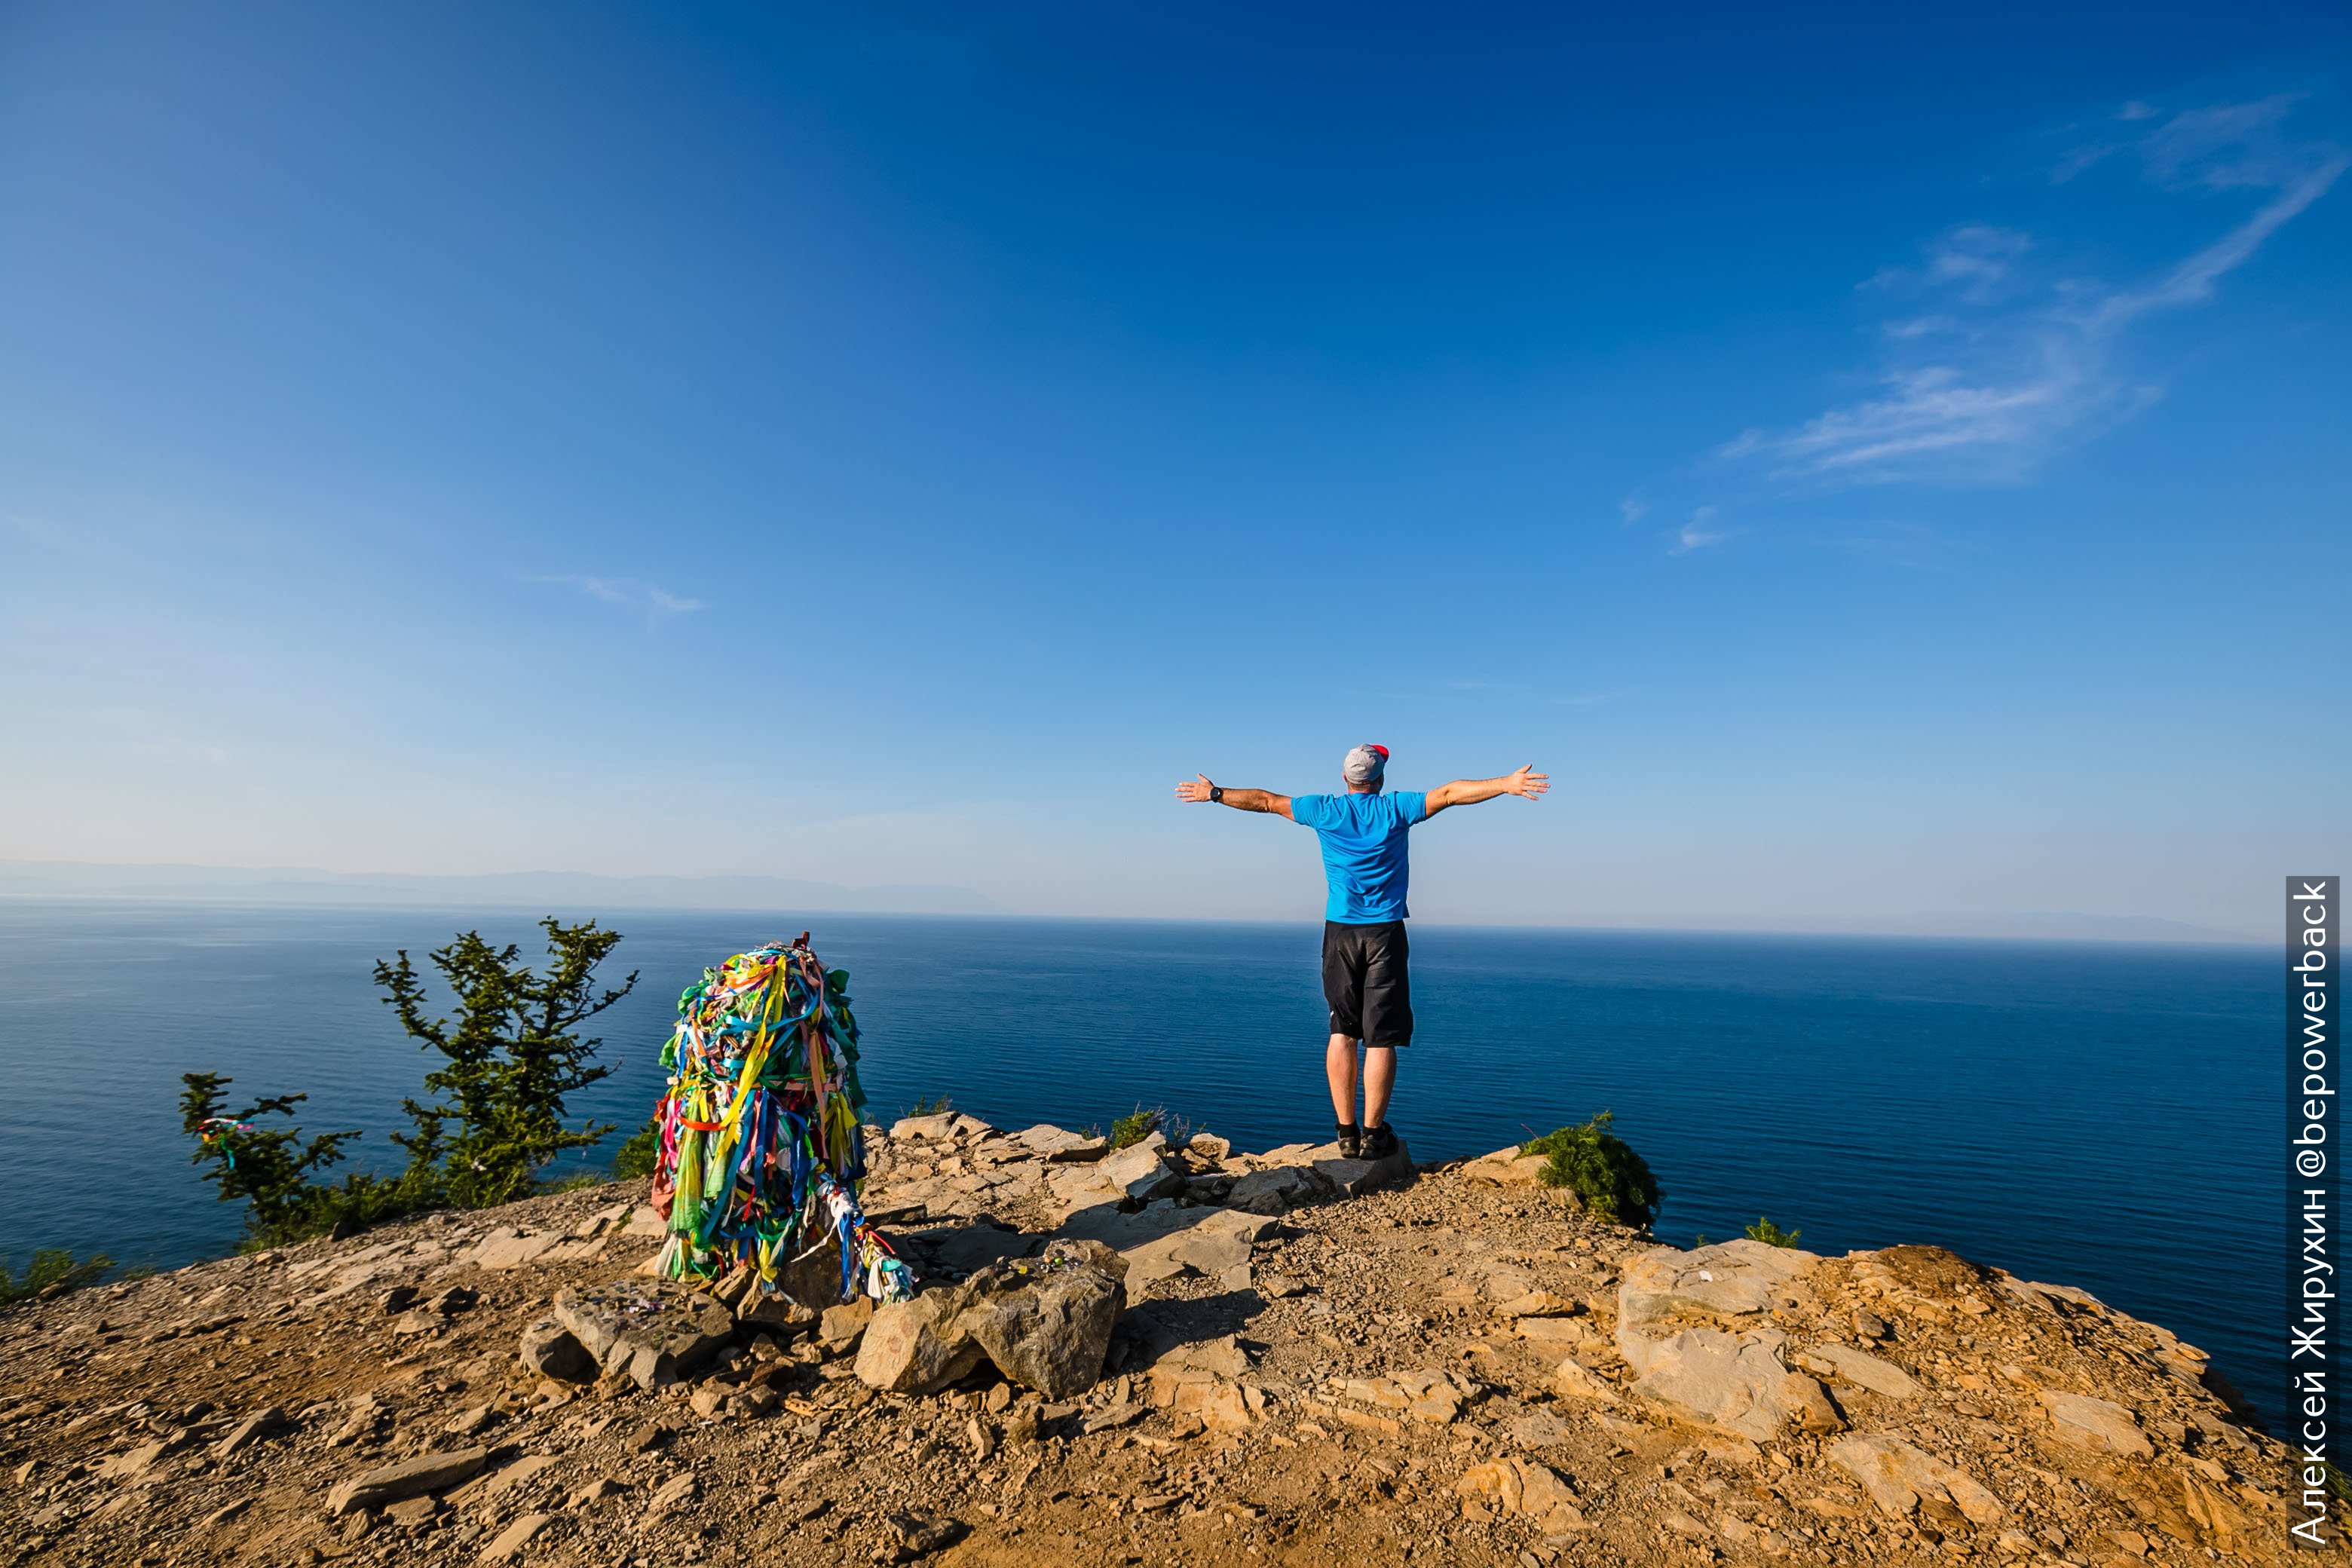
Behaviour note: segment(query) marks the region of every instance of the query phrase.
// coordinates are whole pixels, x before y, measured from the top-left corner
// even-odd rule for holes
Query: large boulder
[[[1125,1304],[1125,1262],[1111,1247],[1096,1241],[1062,1239],[1051,1242],[1039,1257],[1006,1259],[988,1265],[961,1285],[928,1290],[909,1301],[883,1307],[866,1328],[856,1365],[856,1375],[871,1387],[901,1394],[932,1393],[968,1373],[985,1357],[1008,1379],[1057,1400],[1092,1388],[1099,1378],[1113,1328]]]
[[[1811,1377],[1790,1372],[1780,1360],[1781,1335],[1770,1331],[1736,1336],[1720,1330],[1697,1327],[1654,1342],[1635,1336],[1626,1361],[1639,1375],[1634,1391],[1668,1403],[1683,1413],[1756,1442],[1769,1441],[1791,1423],[1813,1432],[1837,1431],[1843,1425],[1820,1384]]]
[[[968,1282],[971,1299],[959,1323],[1007,1379],[1059,1401],[1090,1389],[1099,1378],[1114,1326],[1125,1304],[1125,1260],[1102,1242],[1063,1240],[1051,1243],[1039,1258],[1007,1260],[983,1268]]]
[[[1619,1289],[1616,1350],[1636,1376],[1633,1391],[1673,1407],[1675,1413],[1751,1440],[1767,1442],[1791,1424],[1818,1434],[1840,1430],[1844,1423],[1820,1383],[1785,1365],[1786,1337],[1767,1314],[1800,1306],[1810,1295],[1803,1278],[1820,1260],[1817,1255],[1743,1239],[1683,1252],[1660,1247],[1631,1261]]]
[[[1160,1146],[1145,1142],[1108,1153],[1094,1169],[1103,1184],[1117,1191],[1122,1197],[1141,1202],[1172,1195],[1183,1190],[1185,1176],[1163,1158]]]
[[[893,1141],[914,1140],[944,1140],[953,1137],[958,1115],[950,1110],[923,1115],[901,1118],[890,1127],[888,1135]]]
[[[1464,1163],[1460,1174],[1469,1183],[1507,1187],[1534,1187],[1541,1185],[1542,1173],[1549,1163],[1547,1156],[1539,1154],[1522,1154],[1515,1143]]]
[[[856,1376],[867,1385],[888,1393],[924,1394],[935,1392],[974,1370],[984,1352],[961,1328],[958,1319],[968,1298],[967,1286],[926,1290],[910,1300],[882,1306],[866,1327],[856,1363]]]
[[[708,1363],[735,1334],[734,1315],[709,1295],[665,1281],[610,1287],[597,1291],[559,1290],[553,1303],[552,1318],[593,1358],[604,1376],[627,1375],[646,1390],[665,1386]]]
[[[598,1364],[577,1338],[552,1317],[532,1323],[521,1335],[518,1354],[522,1363],[544,1377],[569,1382],[592,1382],[598,1373]]]

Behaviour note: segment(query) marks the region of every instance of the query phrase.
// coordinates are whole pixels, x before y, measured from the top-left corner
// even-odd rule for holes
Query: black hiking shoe
[[[1361,1140],[1360,1158],[1375,1161],[1392,1156],[1398,1152],[1401,1144],[1392,1127],[1385,1122],[1380,1126],[1366,1130]]]
[[[1336,1141],[1341,1157],[1353,1159],[1360,1156],[1362,1142],[1361,1130],[1355,1124],[1336,1124]]]

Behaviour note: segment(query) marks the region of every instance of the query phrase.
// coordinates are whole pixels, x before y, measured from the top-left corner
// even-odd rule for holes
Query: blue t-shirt
[[[1337,923],[1374,924],[1405,919],[1408,879],[1407,831],[1427,816],[1425,793],[1398,792],[1387,794],[1307,795],[1291,797],[1291,816],[1297,823],[1318,831],[1328,887],[1327,920]]]

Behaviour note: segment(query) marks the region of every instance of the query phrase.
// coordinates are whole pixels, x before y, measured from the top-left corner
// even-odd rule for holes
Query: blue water
[[[1824,1251],[1928,1240],[2032,1278],[2075,1283],[2204,1347],[2268,1415],[2276,1414],[2273,1350],[2257,1333],[2281,1286],[2276,1179],[2264,1177],[2281,1101],[2274,956],[2252,949],[1423,928],[1413,933],[1418,1037],[1404,1060],[1393,1117],[1421,1158],[1479,1152],[1610,1107],[1666,1188],[1662,1236],[1726,1237],[1761,1213]],[[0,1255],[56,1244],[168,1267],[233,1246],[239,1222],[191,1169],[175,1104],[183,1071],[229,1072],[237,1094],[308,1091],[307,1125],[389,1131],[425,1066],[372,989],[372,963],[404,945],[418,957],[462,926],[531,945],[531,917],[403,910],[93,905],[0,900],[0,1163],[17,1188],[0,1226]],[[1162,1105],[1252,1148],[1328,1135],[1316,927],[835,915],[781,917],[648,912],[609,916],[627,935],[610,968],[643,971],[637,992],[600,1020],[614,1077],[576,1099],[579,1113],[635,1127],[660,1089],[657,1053],[678,991],[725,954],[812,925],[825,962],[850,969],[875,1114],[939,1093],[992,1122],[1104,1123],[1140,1103]]]

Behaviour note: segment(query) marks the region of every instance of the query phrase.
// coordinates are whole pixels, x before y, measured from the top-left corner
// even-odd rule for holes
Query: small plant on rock
[[[1797,1230],[1784,1230],[1773,1223],[1769,1217],[1759,1216],[1757,1222],[1746,1227],[1745,1234],[1748,1238],[1778,1247],[1792,1248],[1796,1247],[1802,1232]]]
[[[955,1110],[951,1097],[943,1093],[932,1098],[917,1100],[908,1110],[906,1115],[910,1118],[946,1113]]]
[[[1522,1155],[1544,1155],[1548,1163],[1538,1177],[1545,1185],[1573,1191],[1590,1214],[1604,1221],[1645,1228],[1654,1218],[1664,1196],[1653,1173],[1640,1155],[1611,1131],[1614,1114],[1605,1109],[1583,1124],[1559,1129],[1521,1145]]]
[[[1143,1142],[1156,1131],[1162,1131],[1167,1114],[1162,1108],[1145,1108],[1139,1103],[1134,1111],[1115,1121],[1108,1134],[1108,1147],[1115,1152]]]

